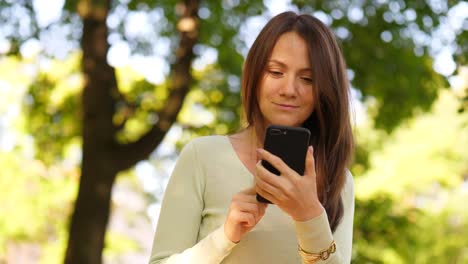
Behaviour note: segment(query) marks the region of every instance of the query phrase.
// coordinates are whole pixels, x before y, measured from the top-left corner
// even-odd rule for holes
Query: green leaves
[[[41,161],[26,158],[22,153],[25,144],[23,143],[10,153],[0,152],[0,165],[2,169],[0,180],[0,198],[3,202],[0,211],[0,231],[2,235],[0,239],[0,259],[4,257],[7,244],[14,245],[27,242],[39,245],[47,245],[42,252],[43,259],[51,258],[56,262],[63,252],[54,249],[62,246],[66,236],[65,229],[67,217],[71,210],[72,200],[76,191],[78,169],[74,167],[70,169],[59,166],[46,167]]]
[[[466,131],[467,113],[461,114],[457,112],[458,100],[452,91],[442,91],[430,112],[419,115],[397,128],[391,135],[380,135],[363,126],[358,129],[358,144],[362,145],[371,144],[367,146],[368,170],[355,177],[356,204],[353,260],[357,263],[369,262],[374,263],[465,263],[468,258],[461,245],[468,244],[467,236],[468,216],[463,202],[468,198],[466,190],[466,174],[468,170],[468,135]],[[352,171],[359,171],[360,164],[355,164]],[[376,144],[376,135],[384,140]]]
[[[76,54],[64,62],[54,61],[50,61],[49,69],[45,70],[41,69],[36,80],[30,84],[28,93],[24,105],[27,118],[26,125],[27,130],[34,133],[34,141],[37,147],[40,151],[36,152],[37,156],[49,165],[53,164],[63,159],[64,155],[64,147],[80,137],[81,130],[80,93],[82,89],[82,78],[78,71],[78,61],[80,55]]]

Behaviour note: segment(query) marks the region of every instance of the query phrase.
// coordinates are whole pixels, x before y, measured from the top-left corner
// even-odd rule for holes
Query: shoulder
[[[191,148],[196,150],[199,151],[211,150],[212,151],[219,147],[220,145],[225,143],[226,139],[226,137],[225,136],[217,135],[213,135],[209,136],[204,136],[193,139],[183,148]]]
[[[216,154],[217,150],[221,147],[225,145],[227,140],[226,136],[214,135],[209,136],[204,136],[193,139],[186,144],[182,149],[180,156],[188,155],[197,157],[198,156],[204,156],[212,154]]]
[[[179,155],[177,160],[177,164],[180,164],[179,167],[185,167],[199,175],[205,175],[207,172],[209,170],[218,164],[227,160],[226,157],[226,151],[228,141],[227,137],[214,135],[215,136],[204,136],[193,139],[188,142],[182,149]]]
[[[198,146],[211,146],[219,144],[219,142],[224,141],[226,140],[226,136],[220,135],[212,135],[208,136],[203,136],[192,139],[189,143],[190,144],[194,144]]]

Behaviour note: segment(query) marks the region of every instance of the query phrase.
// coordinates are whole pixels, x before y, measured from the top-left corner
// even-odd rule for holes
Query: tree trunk
[[[179,46],[176,52],[176,61],[171,66],[170,83],[169,87],[171,91],[165,107],[159,114],[159,121],[148,133],[135,142],[125,145],[120,145],[114,140],[118,128],[113,123],[114,107],[119,94],[114,70],[107,62],[106,58],[109,46],[107,39],[108,32],[106,21],[110,6],[110,0],[93,1],[83,0],[78,2],[78,11],[83,20],[83,34],[81,42],[81,47],[83,52],[82,63],[82,69],[85,79],[85,85],[82,96],[83,110],[83,147],[82,167],[78,193],[73,214],[70,221],[69,237],[65,259],[65,263],[70,264],[78,263],[95,264],[102,264],[102,253],[107,225],[110,213],[111,195],[112,187],[118,172],[131,167],[141,160],[146,159],[159,144],[170,127],[175,120],[190,86],[191,79],[190,67],[193,56],[192,49],[198,38],[198,26],[197,19],[198,1],[192,0],[186,0],[181,20],[192,20],[194,27],[187,27],[180,29],[181,36]]]
[[[82,96],[83,113],[82,128],[83,138],[82,147],[83,153],[81,174],[78,194],[75,204],[75,209],[71,219],[68,245],[65,259],[65,263],[101,263],[106,228],[109,216],[112,185],[113,185],[117,171],[112,161],[112,150],[114,143],[113,136],[116,130],[112,122],[112,118],[114,114],[115,93],[117,86],[114,69],[108,64],[106,58],[108,49],[106,20],[110,1],[102,1],[92,6],[88,1],[81,1],[78,7],[78,11],[85,9],[80,14],[83,19],[83,33],[81,43],[82,53],[82,69],[85,79],[85,85]],[[88,5],[87,9],[82,5]]]

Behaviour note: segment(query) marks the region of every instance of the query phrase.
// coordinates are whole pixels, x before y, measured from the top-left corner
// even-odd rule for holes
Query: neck
[[[251,125],[246,129],[246,135],[248,139],[248,140],[253,148],[263,148],[264,136],[264,132],[262,127],[261,126],[257,126]]]

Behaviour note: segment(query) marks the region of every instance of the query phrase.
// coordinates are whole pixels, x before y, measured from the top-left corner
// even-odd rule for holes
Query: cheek
[[[257,90],[257,97],[259,101],[263,101],[268,100],[268,99],[273,97],[277,89],[277,85],[274,84],[276,83],[272,81],[268,78],[264,78],[259,87]]]
[[[312,113],[315,103],[314,97],[312,91],[307,91],[307,92],[301,95],[303,100],[303,104],[306,105],[307,105],[307,112]]]
[[[314,99],[313,90],[314,88],[310,86],[305,86],[307,87],[302,87],[300,94],[300,96],[305,103],[313,103]]]

